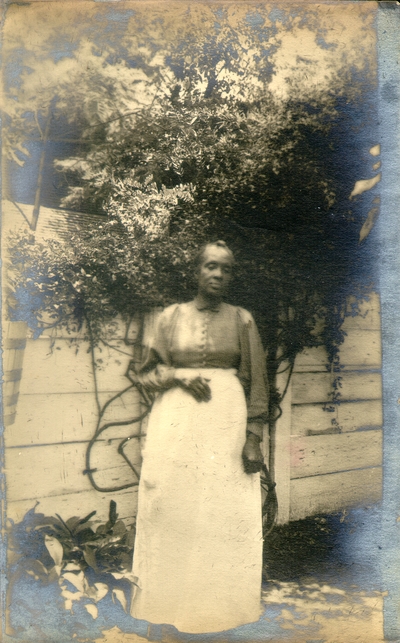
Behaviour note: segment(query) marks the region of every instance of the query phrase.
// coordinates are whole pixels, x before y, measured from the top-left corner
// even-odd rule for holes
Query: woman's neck
[[[200,292],[199,291],[196,297],[196,301],[205,306],[206,307],[212,307],[219,306],[222,302],[224,297],[220,296],[213,296],[206,293]]]

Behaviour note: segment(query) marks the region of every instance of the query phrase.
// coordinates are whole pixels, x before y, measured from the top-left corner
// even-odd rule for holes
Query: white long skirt
[[[138,579],[132,602],[131,616],[157,624],[172,624],[181,632],[204,633],[229,629],[259,620],[262,564],[262,539],[261,498],[259,474],[246,474],[243,469],[242,454],[246,433],[246,406],[243,389],[233,369],[188,369],[209,378],[212,395],[210,402],[197,402],[191,395],[180,388],[173,388],[161,394],[155,401],[149,420],[139,491],[137,526],[133,573]]]

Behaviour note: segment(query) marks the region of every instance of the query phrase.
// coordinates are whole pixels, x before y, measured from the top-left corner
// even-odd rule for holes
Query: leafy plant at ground
[[[51,517],[36,513],[34,509],[27,513],[21,523],[12,524],[10,550],[14,560],[12,574],[24,573],[38,581],[46,583],[57,583],[66,609],[71,611],[78,603],[83,604],[88,613],[95,619],[98,614],[97,603],[110,594],[113,601],[118,601],[126,612],[131,591],[131,583],[136,582],[131,572],[135,532],[132,526],[129,530],[122,521],[118,519],[115,501],[110,501],[109,519],[106,523],[95,526],[90,520],[95,514],[95,510],[84,518],[72,517],[64,521],[61,516]]]

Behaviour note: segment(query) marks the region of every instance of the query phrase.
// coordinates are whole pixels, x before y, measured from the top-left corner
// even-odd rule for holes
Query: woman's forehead
[[[227,249],[218,246],[210,245],[204,249],[202,264],[207,263],[213,261],[220,263],[224,263],[233,264],[233,259],[231,253]]]

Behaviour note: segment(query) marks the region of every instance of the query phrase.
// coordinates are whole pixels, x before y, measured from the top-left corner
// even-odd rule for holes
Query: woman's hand
[[[182,388],[187,391],[199,402],[208,402],[211,398],[211,391],[210,387],[208,383],[209,380],[200,376],[192,377],[181,377],[177,376],[179,377],[175,377],[175,383]]]
[[[243,449],[242,455],[244,466],[245,472],[249,474],[252,473],[256,473],[260,471],[264,462],[263,455],[260,448],[259,439],[255,434],[249,433],[246,438],[246,442]]]

